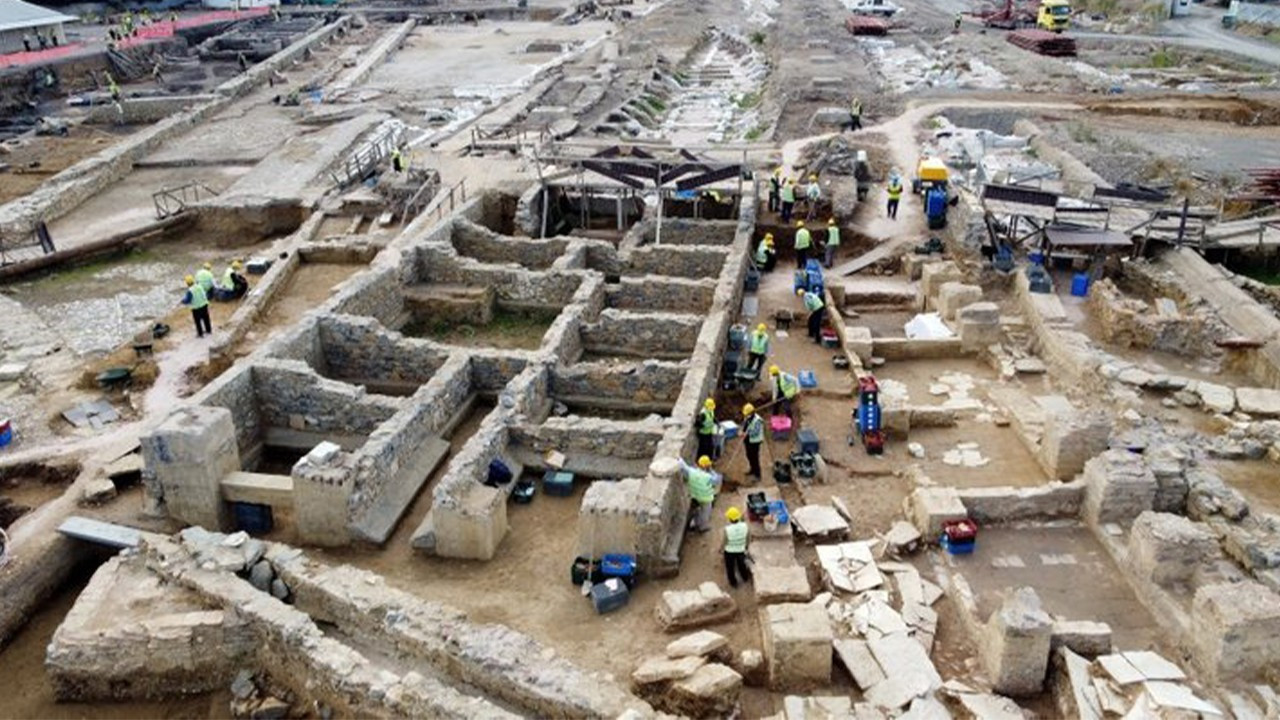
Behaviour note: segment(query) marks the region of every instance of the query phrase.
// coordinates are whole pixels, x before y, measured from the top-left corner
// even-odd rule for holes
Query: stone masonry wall
[[[680,278],[641,278],[623,277],[618,284],[609,286],[607,290],[607,306],[621,310],[687,312],[705,312],[711,308],[717,284],[704,279],[698,280]]]
[[[703,321],[702,316],[671,313],[641,313],[612,309],[602,311],[597,322],[585,324],[582,330],[582,344],[588,350],[614,355],[625,355],[646,358],[676,358],[687,357],[692,351]]]
[[[556,369],[550,375],[550,392],[557,397],[606,398],[629,402],[639,406],[654,404],[673,404],[679,395],[685,375],[689,369],[687,364],[653,360],[623,365],[608,363],[580,363]]]
[[[680,277],[693,279],[718,277],[726,259],[725,249],[687,246],[651,246],[639,248],[630,253],[626,274],[647,274]]]
[[[445,361],[447,354],[441,347],[429,342],[405,337],[386,329],[373,318],[343,317],[321,317],[319,329],[323,366],[316,369],[328,376],[338,378],[373,379],[426,383]]]
[[[496,264],[515,263],[529,269],[542,270],[548,269],[564,253],[568,240],[561,238],[538,240],[503,236],[473,222],[463,219],[454,220],[452,244],[460,254],[482,262]]]
[[[252,373],[260,412],[264,426],[300,429],[325,433],[370,435],[399,409],[399,403],[392,399],[368,395],[362,388],[318,377],[307,367],[291,361],[264,361],[254,365]],[[302,427],[296,427],[301,419]]]

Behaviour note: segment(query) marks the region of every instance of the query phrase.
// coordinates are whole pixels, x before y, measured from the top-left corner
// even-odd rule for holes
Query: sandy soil
[[[24,196],[37,188],[50,177],[72,165],[99,152],[119,138],[132,132],[132,128],[92,127],[81,126],[72,128],[66,136],[30,136],[0,145],[0,162],[10,165],[12,169],[4,173],[0,182],[0,203],[5,203]]]

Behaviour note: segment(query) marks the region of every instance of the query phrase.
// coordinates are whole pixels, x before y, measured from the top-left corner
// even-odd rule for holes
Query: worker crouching
[[[803,300],[805,308],[808,313],[807,328],[810,339],[816,343],[821,343],[821,330],[825,314],[825,304],[819,293],[800,289],[796,292]]]
[[[793,410],[793,404],[799,393],[800,387],[798,379],[792,374],[781,371],[777,365],[772,365],[769,370],[771,378],[772,394],[771,402],[776,404],[782,414],[794,419]]]
[[[728,583],[733,588],[738,587],[738,575],[746,582],[752,582],[753,576],[748,564],[749,528],[747,524],[743,519],[741,511],[736,507],[730,507],[726,513],[727,524],[724,529],[723,552]]]

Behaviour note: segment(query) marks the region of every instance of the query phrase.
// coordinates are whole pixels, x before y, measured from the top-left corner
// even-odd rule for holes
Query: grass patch
[[[1149,66],[1156,69],[1164,69],[1177,67],[1182,64],[1182,59],[1180,54],[1166,47],[1162,47],[1151,54],[1149,58]]]
[[[656,96],[652,95],[646,95],[641,98],[642,102],[648,106],[654,113],[661,113],[665,111],[667,107],[666,103]]]
[[[1280,270],[1271,270],[1261,267],[1248,269],[1241,271],[1243,275],[1257,281],[1270,286],[1280,286]]]
[[[765,33],[761,31],[756,31],[750,34],[749,39],[752,44],[756,46],[761,47],[765,44],[767,37]]]
[[[1096,144],[1098,140],[1096,135],[1091,127],[1083,122],[1076,121],[1069,123],[1067,128],[1068,134],[1071,140],[1077,143],[1086,144]]]
[[[759,139],[767,133],[771,127],[769,123],[760,122],[753,127],[744,135],[744,139],[748,141],[754,141]]]
[[[762,95],[758,92],[749,92],[738,96],[735,103],[739,109],[745,110],[753,108],[759,105],[762,100]]]
[[[538,349],[544,335],[559,313],[551,310],[510,310],[496,307],[491,322],[482,325],[459,323],[453,321],[437,319],[413,320],[402,331],[406,336],[426,338],[451,345],[505,349]]]
[[[151,249],[135,249],[124,253],[112,255],[68,268],[62,269],[52,272],[45,276],[44,280],[53,284],[61,284],[85,282],[91,281],[99,273],[119,265],[130,264],[138,264],[158,261],[162,259]]]

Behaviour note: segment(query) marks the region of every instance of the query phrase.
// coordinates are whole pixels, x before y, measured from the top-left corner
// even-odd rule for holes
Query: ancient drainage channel
[[[654,139],[665,139],[678,146],[749,139],[767,124],[761,121],[759,89],[770,71],[766,59],[743,38],[720,30],[710,30],[695,45],[677,69],[670,69],[661,60],[655,68],[653,77],[638,95],[610,114],[608,120],[596,128],[598,132]]]

